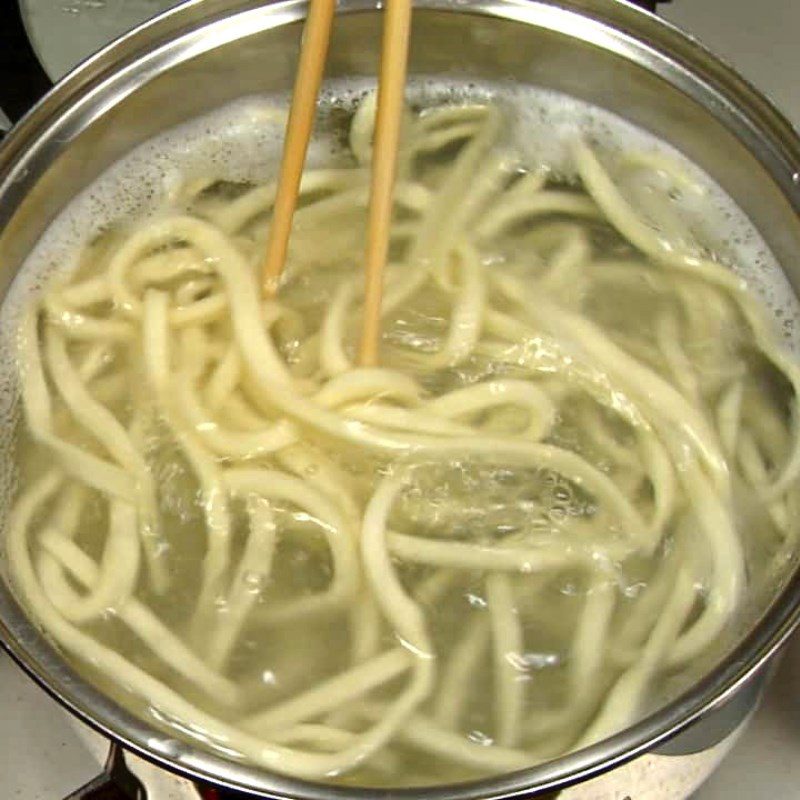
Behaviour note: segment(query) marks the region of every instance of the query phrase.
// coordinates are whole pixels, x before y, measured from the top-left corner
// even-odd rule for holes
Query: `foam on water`
[[[634,152],[662,157],[676,163],[702,190],[702,195],[684,194],[679,198],[677,211],[706,247],[746,280],[772,313],[788,346],[800,353],[800,305],[785,275],[764,240],[743,211],[711,177],[674,147],[613,113],[562,93],[518,83],[450,82],[437,78],[415,78],[406,92],[410,102],[419,107],[474,102],[494,102],[510,112],[511,127],[506,135],[508,147],[522,154],[527,167],[545,165],[555,173],[566,178],[575,175],[569,148],[581,136],[613,157],[624,152]],[[351,110],[375,83],[361,80],[357,83],[329,83],[323,95],[324,101]]]
[[[182,181],[206,176],[233,181],[263,181],[275,177],[281,151],[288,96],[246,97],[145,142],[102,175],[66,207],[37,244],[14,281],[0,311],[0,453],[10,453],[18,405],[15,347],[15,336],[21,312],[54,274],[75,268],[80,250],[96,235],[113,224],[157,215],[170,201]],[[416,78],[409,86],[408,97],[415,106],[487,101],[498,102],[511,111],[507,143],[521,152],[530,168],[544,164],[565,177],[571,173],[569,146],[579,134],[611,154],[629,151],[660,154],[677,162],[705,189],[702,202],[690,197],[679,211],[692,221],[702,219],[702,230],[708,232],[716,252],[748,281],[772,312],[789,347],[798,348],[800,308],[787,280],[762,238],[739,208],[708,175],[682,157],[676,149],[609,112],[555,92],[524,85],[463,82]],[[324,111],[352,112],[374,81],[329,82],[322,91],[322,119],[334,119]],[[309,152],[309,166],[317,166],[344,158],[343,137],[329,130],[316,138]],[[13,472],[8,459],[0,459],[0,509],[11,496]]]

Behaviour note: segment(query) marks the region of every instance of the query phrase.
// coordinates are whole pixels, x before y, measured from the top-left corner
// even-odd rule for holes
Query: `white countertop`
[[[797,80],[800,69],[800,2],[796,0],[673,0],[670,4],[660,7],[660,15],[692,34],[734,67],[770,98],[800,128],[800,87]]]

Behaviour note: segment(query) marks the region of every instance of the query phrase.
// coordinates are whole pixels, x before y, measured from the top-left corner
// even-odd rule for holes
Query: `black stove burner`
[[[28,38],[21,14],[20,4],[15,0],[3,4],[0,23],[0,72],[5,78],[0,84],[0,107],[13,123],[21,117],[52,87],[52,82],[41,65]]]
[[[147,793],[146,789],[139,779],[130,771],[125,762],[124,751],[117,743],[112,742],[103,772],[97,777],[67,797],[66,800],[147,800]]]

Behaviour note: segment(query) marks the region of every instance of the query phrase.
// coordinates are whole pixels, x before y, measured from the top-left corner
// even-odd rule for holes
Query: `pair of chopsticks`
[[[401,128],[411,16],[411,0],[386,0],[386,10],[383,31],[372,161],[365,267],[365,298],[358,358],[361,366],[372,366],[377,363],[384,270],[388,254],[397,156]],[[324,71],[336,0],[311,0],[311,6],[304,30],[300,58],[286,131],[283,154],[263,270],[263,291],[269,298],[276,294],[286,258],[291,227],[316,109],[316,103]]]

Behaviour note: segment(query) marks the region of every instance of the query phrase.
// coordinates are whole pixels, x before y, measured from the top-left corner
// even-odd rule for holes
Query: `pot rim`
[[[666,22],[622,0],[415,0],[416,8],[495,17],[529,25],[553,27],[567,17],[582,24],[585,40],[608,26],[613,41],[603,39],[602,46],[660,74],[666,74],[675,85],[700,102],[716,98],[715,112],[759,158],[796,211],[800,212],[800,139],[791,125],[766,97],[691,37]],[[429,788],[379,790],[384,798],[442,800],[497,800],[559,790],[620,765],[668,739],[723,702],[766,663],[800,622],[800,569],[796,571],[746,637],[715,668],[669,704],[613,737],[545,764],[475,782]],[[343,787],[291,778],[234,762],[185,741],[177,741],[131,714],[80,677],[27,617],[4,580],[0,578],[0,641],[19,665],[59,703],[90,726],[139,755],[171,771],[226,787],[276,797],[316,800],[375,797],[375,789]],[[304,19],[308,0],[188,0],[115,40],[63,78],[15,127],[0,146],[0,207],[9,200],[12,207],[25,190],[9,191],[20,165],[45,143],[64,114],[90,114],[94,98],[110,83],[175,39],[231,14],[257,12],[265,17],[261,31]],[[376,0],[339,0],[338,15],[376,10]]]

